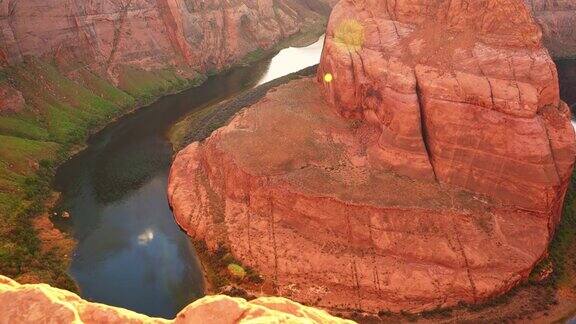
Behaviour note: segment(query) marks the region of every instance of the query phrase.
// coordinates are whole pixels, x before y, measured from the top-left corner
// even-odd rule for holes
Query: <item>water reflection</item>
[[[188,239],[175,224],[168,206],[165,191],[172,152],[171,146],[164,135],[170,126],[189,111],[253,86],[266,71],[267,63],[261,63],[250,69],[240,68],[225,75],[212,78],[201,87],[178,95],[167,97],[123,119],[91,139],[89,149],[62,167],[57,176],[57,186],[63,193],[62,209],[70,212],[71,220],[60,225],[69,227],[78,243],[71,265],[70,272],[81,288],[82,296],[88,299],[130,309],[153,316],[172,317],[190,301],[202,296],[203,279],[192,248]]]
[[[292,47],[284,49],[277,54],[271,61],[270,67],[266,73],[258,83],[260,85],[288,74],[299,71],[305,68],[319,63],[324,41],[324,36],[322,36],[313,44],[309,46],[300,48]]]
[[[141,245],[148,245],[148,243],[154,239],[154,233],[153,229],[149,228],[142,233],[143,234],[138,235],[138,244]]]

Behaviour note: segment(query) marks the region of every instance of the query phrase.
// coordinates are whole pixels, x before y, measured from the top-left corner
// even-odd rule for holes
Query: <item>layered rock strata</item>
[[[205,297],[189,305],[178,314],[174,320],[168,320],[157,318],[153,318],[123,309],[85,301],[76,295],[67,291],[54,288],[44,284],[21,285],[9,278],[0,276],[0,323],[121,323],[220,323],[224,324],[256,322],[265,323],[351,323],[353,322],[331,316],[323,311],[301,305],[283,298],[260,298],[249,302],[243,299],[224,296],[211,296]]]
[[[71,73],[88,65],[91,70],[105,73],[116,79],[121,73],[121,67],[127,65],[147,69],[156,69],[177,66],[184,72],[188,67],[204,71],[214,68],[218,69],[237,61],[252,50],[270,48],[280,40],[299,31],[303,26],[319,19],[321,14],[327,14],[330,9],[329,2],[322,0],[303,1],[299,0],[262,1],[240,0],[227,1],[165,0],[146,1],[142,0],[87,1],[65,1],[59,0],[37,1],[11,1],[0,2],[0,60],[7,64],[16,64],[31,56],[54,60]]]
[[[256,104],[242,111],[226,126],[213,133],[205,142],[192,144],[178,154],[171,170],[168,194],[177,221],[193,238],[205,241],[211,250],[227,247],[235,257],[264,276],[265,284],[255,291],[271,287],[270,291],[309,304],[332,309],[359,309],[374,313],[385,310],[414,312],[465,303],[481,302],[505,292],[528,276],[536,263],[547,254],[547,247],[559,219],[576,152],[574,134],[567,106],[559,100],[558,81],[554,64],[541,43],[540,31],[523,2],[513,0],[388,2],[344,0],[336,6],[330,19],[318,79],[304,78],[276,88]]]
[[[511,1],[478,1],[473,4],[440,2],[436,5],[392,9],[381,3],[364,2],[365,8],[344,0],[332,16],[319,74],[333,73],[335,80],[323,87],[326,98],[342,115],[364,121],[381,130],[376,145],[369,148],[369,155],[377,165],[417,179],[425,179],[458,186],[531,211],[558,214],[574,160],[574,138],[568,106],[560,100],[557,74],[554,64],[541,44],[541,34],[522,3]],[[354,48],[347,45],[346,32],[338,29],[366,17],[373,17],[361,25],[362,47]]]

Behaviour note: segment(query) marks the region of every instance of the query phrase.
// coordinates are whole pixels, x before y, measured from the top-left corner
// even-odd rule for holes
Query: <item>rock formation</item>
[[[551,1],[547,0],[525,0],[526,4],[531,8],[537,21],[542,27],[544,36],[543,40],[544,44],[549,50],[552,56],[557,58],[576,57],[576,2],[572,0]]]
[[[327,14],[331,8],[325,0],[302,0],[260,1],[234,0],[230,1],[166,0],[147,1],[142,0],[84,1],[41,0],[23,1],[8,0],[0,3],[0,60],[9,64],[19,63],[27,56],[40,57],[55,61],[72,73],[81,67],[88,66],[94,71],[102,71],[117,79],[121,73],[120,67],[127,65],[148,69],[163,68],[169,66],[178,66],[184,73],[186,68],[205,70],[227,66],[253,50],[270,48],[282,38],[294,34],[306,24],[318,19],[318,13]]]
[[[529,275],[535,264],[547,254],[547,247],[559,219],[576,152],[574,134],[567,105],[559,100],[558,80],[554,64],[541,43],[541,33],[525,5],[520,0],[428,1],[393,2],[376,0],[340,0],[331,15],[317,81],[307,77],[276,88],[201,143],[193,143],[178,154],[171,170],[168,194],[177,222],[195,239],[205,241],[212,251],[224,246],[238,259],[264,276],[264,284],[251,290],[279,294],[308,304],[331,309],[358,309],[375,313],[385,310],[415,312],[466,303],[477,303],[506,292]]]
[[[231,323],[259,322],[264,323],[293,323],[297,322],[316,323],[351,323],[353,322],[331,316],[323,311],[301,305],[283,298],[260,298],[249,302],[243,299],[224,296],[207,296],[189,305],[178,314],[174,320],[168,320],[157,318],[153,318],[123,309],[85,301],[76,295],[67,291],[54,288],[44,284],[22,285],[6,277],[0,276],[0,323],[99,323]]]

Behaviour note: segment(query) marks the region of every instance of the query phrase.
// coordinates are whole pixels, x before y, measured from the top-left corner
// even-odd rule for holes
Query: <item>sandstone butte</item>
[[[170,174],[168,196],[177,221],[193,239],[205,241],[210,251],[226,246],[241,263],[254,269],[265,278],[263,286],[244,285],[250,292],[275,294],[328,310],[399,311],[417,312],[464,303],[478,303],[504,293],[528,277],[535,265],[547,255],[547,248],[559,220],[575,157],[575,138],[567,105],[560,100],[556,68],[541,40],[541,32],[525,4],[520,0],[424,1],[341,0],[334,8],[329,22],[318,77],[295,80],[271,90],[262,100],[240,112],[228,125],[216,131],[204,142],[191,144],[177,155]]]
[[[60,324],[75,323],[95,323],[157,323],[161,324],[178,323],[219,323],[224,324],[231,323],[351,323],[353,322],[331,316],[324,311],[304,306],[283,298],[273,297],[258,298],[249,302],[243,299],[224,296],[208,296],[196,301],[185,308],[172,320],[148,317],[128,310],[85,301],[73,293],[43,284],[33,284],[21,285],[10,279],[0,275],[0,323],[56,323]]]

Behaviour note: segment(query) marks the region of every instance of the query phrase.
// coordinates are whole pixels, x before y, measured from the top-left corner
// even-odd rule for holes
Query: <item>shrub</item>
[[[245,269],[241,266],[237,264],[233,263],[232,263],[227,266],[228,272],[233,276],[231,277],[241,280],[245,279],[246,273]]]

